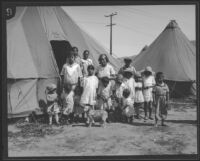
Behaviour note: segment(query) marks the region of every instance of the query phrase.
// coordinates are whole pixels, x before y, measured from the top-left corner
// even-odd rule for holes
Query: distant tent
[[[59,7],[16,7],[16,11],[15,16],[7,20],[7,71],[8,117],[17,117],[26,116],[33,111],[40,113],[46,101],[45,95],[44,94],[46,86],[49,82],[57,83],[59,79],[59,67],[61,67],[65,61],[69,49],[73,46],[78,46],[81,56],[83,51],[87,49],[92,53],[90,55],[96,67],[98,64],[98,56],[102,53],[107,53],[105,49],[102,47],[92,38],[77,26],[71,18]],[[119,61],[108,54],[111,63],[117,70],[120,66]],[[58,51],[59,46],[64,46],[63,50]]]
[[[171,20],[164,30],[154,41],[148,48],[147,50],[136,56],[133,63],[136,69],[137,70],[141,70],[150,65],[155,72],[159,72],[160,71],[164,73],[166,81],[169,85],[173,96],[187,96],[191,94],[196,95],[196,86],[194,82],[196,79],[196,59],[195,48],[181,30],[175,20]]]

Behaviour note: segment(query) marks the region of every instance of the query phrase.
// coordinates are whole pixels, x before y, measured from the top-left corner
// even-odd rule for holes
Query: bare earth
[[[32,156],[80,156],[103,155],[147,155],[170,154],[197,154],[197,117],[196,106],[188,107],[187,106],[176,108],[172,108],[169,112],[166,124],[169,126],[163,127],[159,126],[157,128],[153,126],[154,121],[150,121],[144,122],[144,120],[135,120],[134,124],[113,123],[107,124],[105,128],[99,127],[97,122],[96,126],[89,128],[82,124],[76,124],[72,126],[61,126],[59,127],[53,126],[53,130],[58,131],[58,134],[46,135],[43,137],[27,137],[25,138],[21,136],[14,137],[10,136],[8,138],[8,149],[9,157]],[[16,133],[20,131],[14,124],[8,126],[8,132]]]

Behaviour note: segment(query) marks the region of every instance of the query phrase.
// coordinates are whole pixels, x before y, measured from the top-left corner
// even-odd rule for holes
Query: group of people
[[[77,121],[80,116],[89,127],[94,123],[95,117],[99,117],[101,120],[102,126],[112,121],[117,122],[123,122],[132,123],[135,119],[154,120],[157,127],[159,119],[161,121],[161,125],[164,126],[164,120],[166,119],[169,100],[169,90],[167,84],[164,83],[164,75],[162,72],[154,73],[149,65],[143,71],[136,71],[134,67],[131,65],[132,61],[129,57],[124,59],[125,64],[117,73],[109,62],[109,60],[106,54],[101,54],[99,57],[99,66],[95,67],[92,60],[89,57],[90,53],[87,49],[83,53],[83,59],[79,56],[77,47],[73,47],[70,51],[69,55],[60,73],[61,77],[61,92],[58,92],[56,84],[49,84],[46,88],[47,108],[47,112],[49,116],[49,124],[52,124],[53,115],[57,124],[60,124],[60,119],[65,119],[67,124]],[[155,118],[152,117],[152,107],[155,107]],[[144,117],[141,116],[140,111],[144,109]]]

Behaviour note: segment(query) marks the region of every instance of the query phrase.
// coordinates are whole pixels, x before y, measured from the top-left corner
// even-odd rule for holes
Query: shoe
[[[144,120],[148,120],[148,117],[146,116],[145,115]]]

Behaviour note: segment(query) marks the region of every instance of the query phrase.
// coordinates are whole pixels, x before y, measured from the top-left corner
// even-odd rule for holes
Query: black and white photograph
[[[4,8],[5,12],[6,60],[6,89],[5,98],[6,106],[2,106],[5,110],[7,135],[6,140],[8,158],[29,157],[89,157],[130,156],[134,159],[134,156],[160,156],[164,155],[173,156],[191,155],[198,156],[198,104],[197,89],[198,85],[197,78],[197,35],[196,4],[151,4],[145,5],[141,4],[109,5],[8,5]]]

